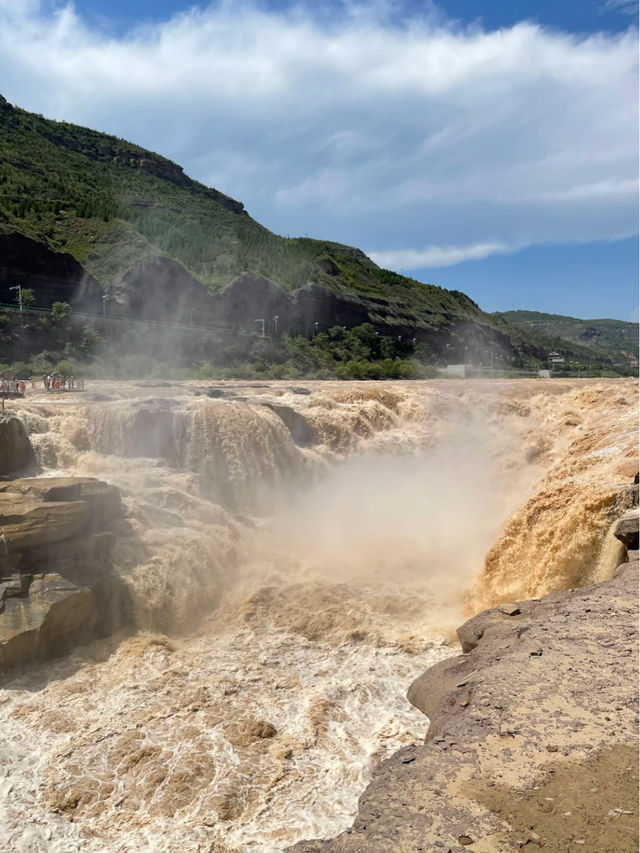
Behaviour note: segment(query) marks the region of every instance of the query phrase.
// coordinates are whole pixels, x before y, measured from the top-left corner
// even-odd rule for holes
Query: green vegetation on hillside
[[[638,363],[638,324],[612,319],[585,320],[561,315],[522,310],[513,310],[492,315],[513,327],[521,329],[527,340],[553,346],[557,349],[563,349],[570,345],[572,353],[581,356],[582,360],[608,360],[618,372],[632,374],[637,373]]]
[[[175,378],[250,378],[289,379],[302,378],[377,379],[426,378],[436,375],[437,370],[427,362],[429,353],[424,346],[392,337],[379,335],[371,324],[365,324],[346,330],[338,326],[311,336],[293,335],[266,337],[233,330],[178,329],[123,322],[114,327],[108,319],[87,320],[74,316],[67,303],[55,303],[51,314],[26,314],[21,322],[16,312],[0,312],[0,351],[6,351],[5,342],[12,342],[14,351],[19,350],[20,338],[28,337],[30,331],[46,332],[50,348],[33,354],[19,361],[0,361],[0,374],[7,372],[22,378],[37,377],[54,372],[77,376],[137,378],[148,376]]]
[[[358,307],[355,317],[366,317],[383,332],[393,331],[430,341],[420,359],[435,364],[464,360],[487,366],[502,363],[514,368],[534,369],[547,365],[548,352],[556,348],[566,358],[568,368],[578,372],[630,372],[634,358],[623,356],[600,329],[598,343],[549,324],[544,329],[518,316],[527,312],[487,315],[466,294],[426,284],[378,267],[360,250],[333,242],[304,238],[284,238],[272,233],[251,218],[239,202],[188,177],[179,166],[130,142],[69,123],[52,121],[9,105],[0,95],[0,234],[20,233],[73,256],[108,292],[124,288],[123,278],[137,262],[153,256],[166,256],[178,262],[205,286],[218,291],[244,271],[263,275],[290,293],[313,281]],[[374,347],[365,355],[338,331],[325,331],[314,339],[283,339],[268,357],[260,355],[261,342],[228,360],[223,346],[193,346],[187,363],[202,370],[215,358],[221,370],[248,363],[252,369],[287,364],[294,372],[296,358],[310,372],[362,376],[402,370],[389,364],[414,358],[413,352],[379,353]],[[43,317],[29,342],[21,332],[0,340],[0,357],[32,358],[34,340],[43,340],[51,358],[91,358],[74,323],[68,324],[68,341],[60,340],[60,325]],[[117,357],[139,353],[138,340],[147,341],[147,352],[156,351],[153,329],[129,337],[109,327],[104,346],[111,345]]]
[[[360,251],[339,244],[305,238],[283,238],[268,231],[248,216],[240,203],[187,177],[176,164],[126,141],[64,122],[56,122],[14,107],[0,99],[0,226],[4,231],[17,230],[71,254],[108,289],[117,285],[136,261],[161,253],[181,263],[195,278],[217,290],[245,270],[261,274],[291,292],[312,279],[337,292],[377,299],[384,305],[384,314],[421,321],[413,315],[421,311],[471,318],[486,316],[463,294],[412,280],[379,268]]]

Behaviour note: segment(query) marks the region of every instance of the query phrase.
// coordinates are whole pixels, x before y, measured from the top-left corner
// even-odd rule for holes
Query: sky
[[[276,233],[329,239],[360,247],[380,265],[441,286],[465,291],[487,311],[521,308],[592,317],[638,320],[638,0],[439,0],[255,0],[186,3],[181,0],[0,0],[0,94],[23,108],[111,133],[156,151],[181,164],[189,175],[242,201],[253,217]]]

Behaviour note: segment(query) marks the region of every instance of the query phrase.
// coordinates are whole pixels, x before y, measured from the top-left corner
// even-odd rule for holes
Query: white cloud
[[[638,16],[638,0],[606,0],[604,8],[608,11],[619,11],[625,14]]]
[[[397,21],[393,5],[349,3],[341,14],[316,5],[271,13],[248,4],[225,2],[117,36],[89,27],[70,5],[0,0],[0,88],[10,101],[50,116],[85,124],[128,138],[177,160],[191,175],[244,201],[251,214],[279,233],[307,233],[361,246],[392,267],[440,266],[536,243],[612,239],[636,233],[637,35],[633,32],[585,37],[545,30],[528,22],[492,33],[447,23],[432,5],[426,16]]]
[[[517,250],[522,247],[514,247],[510,248],[500,243],[484,243],[461,246],[430,246],[420,250],[410,249],[385,252],[372,252],[370,256],[375,263],[384,268],[412,270],[422,268],[444,267],[451,266],[464,261],[482,259],[494,254],[502,254]]]

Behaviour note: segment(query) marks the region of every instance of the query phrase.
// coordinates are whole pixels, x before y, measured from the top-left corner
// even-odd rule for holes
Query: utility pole
[[[10,287],[10,291],[17,291],[18,293],[19,310],[20,314],[20,318],[21,324],[23,319],[23,313],[22,292],[22,288],[19,284],[13,287]]]

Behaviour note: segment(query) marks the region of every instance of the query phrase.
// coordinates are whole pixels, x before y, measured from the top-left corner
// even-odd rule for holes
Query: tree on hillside
[[[53,324],[60,327],[66,324],[72,312],[71,306],[65,302],[54,302],[51,311],[51,320]]]
[[[23,308],[29,308],[34,304],[35,300],[35,295],[33,289],[29,288],[22,288],[20,292],[16,294],[16,302],[20,303],[20,299]]]

